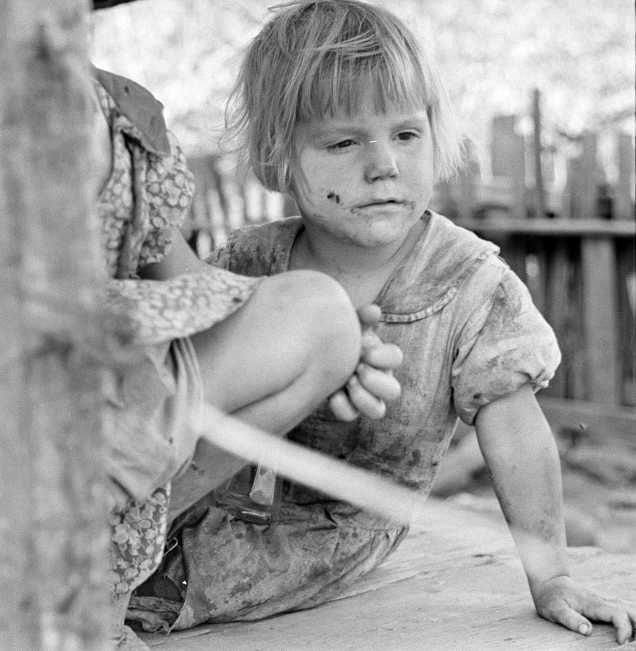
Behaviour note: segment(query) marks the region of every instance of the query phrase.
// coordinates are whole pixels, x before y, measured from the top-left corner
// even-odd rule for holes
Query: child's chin
[[[376,248],[391,245],[402,241],[406,236],[408,232],[408,229],[397,231],[393,230],[386,232],[381,232],[361,234],[354,235],[351,239],[359,246],[370,248]]]
[[[413,225],[412,220],[400,220],[400,223],[395,223],[395,220],[387,220],[388,223],[377,222],[365,233],[359,235],[361,245],[365,241],[367,246],[377,246],[388,245],[400,242],[408,235]]]

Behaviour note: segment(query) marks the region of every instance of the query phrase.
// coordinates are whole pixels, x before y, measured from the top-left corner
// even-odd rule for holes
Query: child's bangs
[[[297,118],[302,121],[335,117],[339,114],[351,117],[362,110],[362,102],[367,99],[367,89],[372,88],[373,108],[376,112],[385,113],[392,107],[421,110],[431,103],[430,90],[422,77],[410,61],[392,61],[382,54],[376,54],[366,57],[342,57],[337,55],[325,56],[319,65],[314,69],[312,77],[306,78],[301,92]]]

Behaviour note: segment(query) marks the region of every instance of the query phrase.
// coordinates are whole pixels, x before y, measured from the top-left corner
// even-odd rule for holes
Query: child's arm
[[[636,631],[636,609],[630,608],[616,600],[604,598],[574,582],[569,576],[562,508],[561,478],[558,452],[549,426],[529,386],[525,386],[516,392],[488,404],[479,411],[475,423],[480,446],[490,471],[497,496],[518,548],[537,611],[542,617],[583,634],[590,634],[591,625],[588,619],[612,623],[616,629],[616,638],[620,644],[630,639]]]

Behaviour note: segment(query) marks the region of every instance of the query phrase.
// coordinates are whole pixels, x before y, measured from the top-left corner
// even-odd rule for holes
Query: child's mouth
[[[354,210],[375,209],[373,208],[382,209],[402,209],[409,206],[411,202],[408,202],[396,199],[382,199],[380,200],[374,200],[359,204],[353,208]]]

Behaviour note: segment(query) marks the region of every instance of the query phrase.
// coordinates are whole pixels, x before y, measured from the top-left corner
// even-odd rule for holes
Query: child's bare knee
[[[360,353],[360,327],[358,317],[347,293],[339,283],[325,274],[314,272],[299,272],[299,289],[302,293],[302,316],[307,322],[313,364],[322,368],[325,373],[337,382],[348,378],[358,362]]]
[[[358,362],[360,353],[360,326],[356,312],[344,288],[335,280],[323,273],[312,271],[297,271],[279,276],[269,277],[269,282],[278,279],[276,291],[285,304],[283,308],[288,318],[294,322],[309,355],[311,364],[317,367],[324,367],[325,374],[341,379],[349,376]]]

